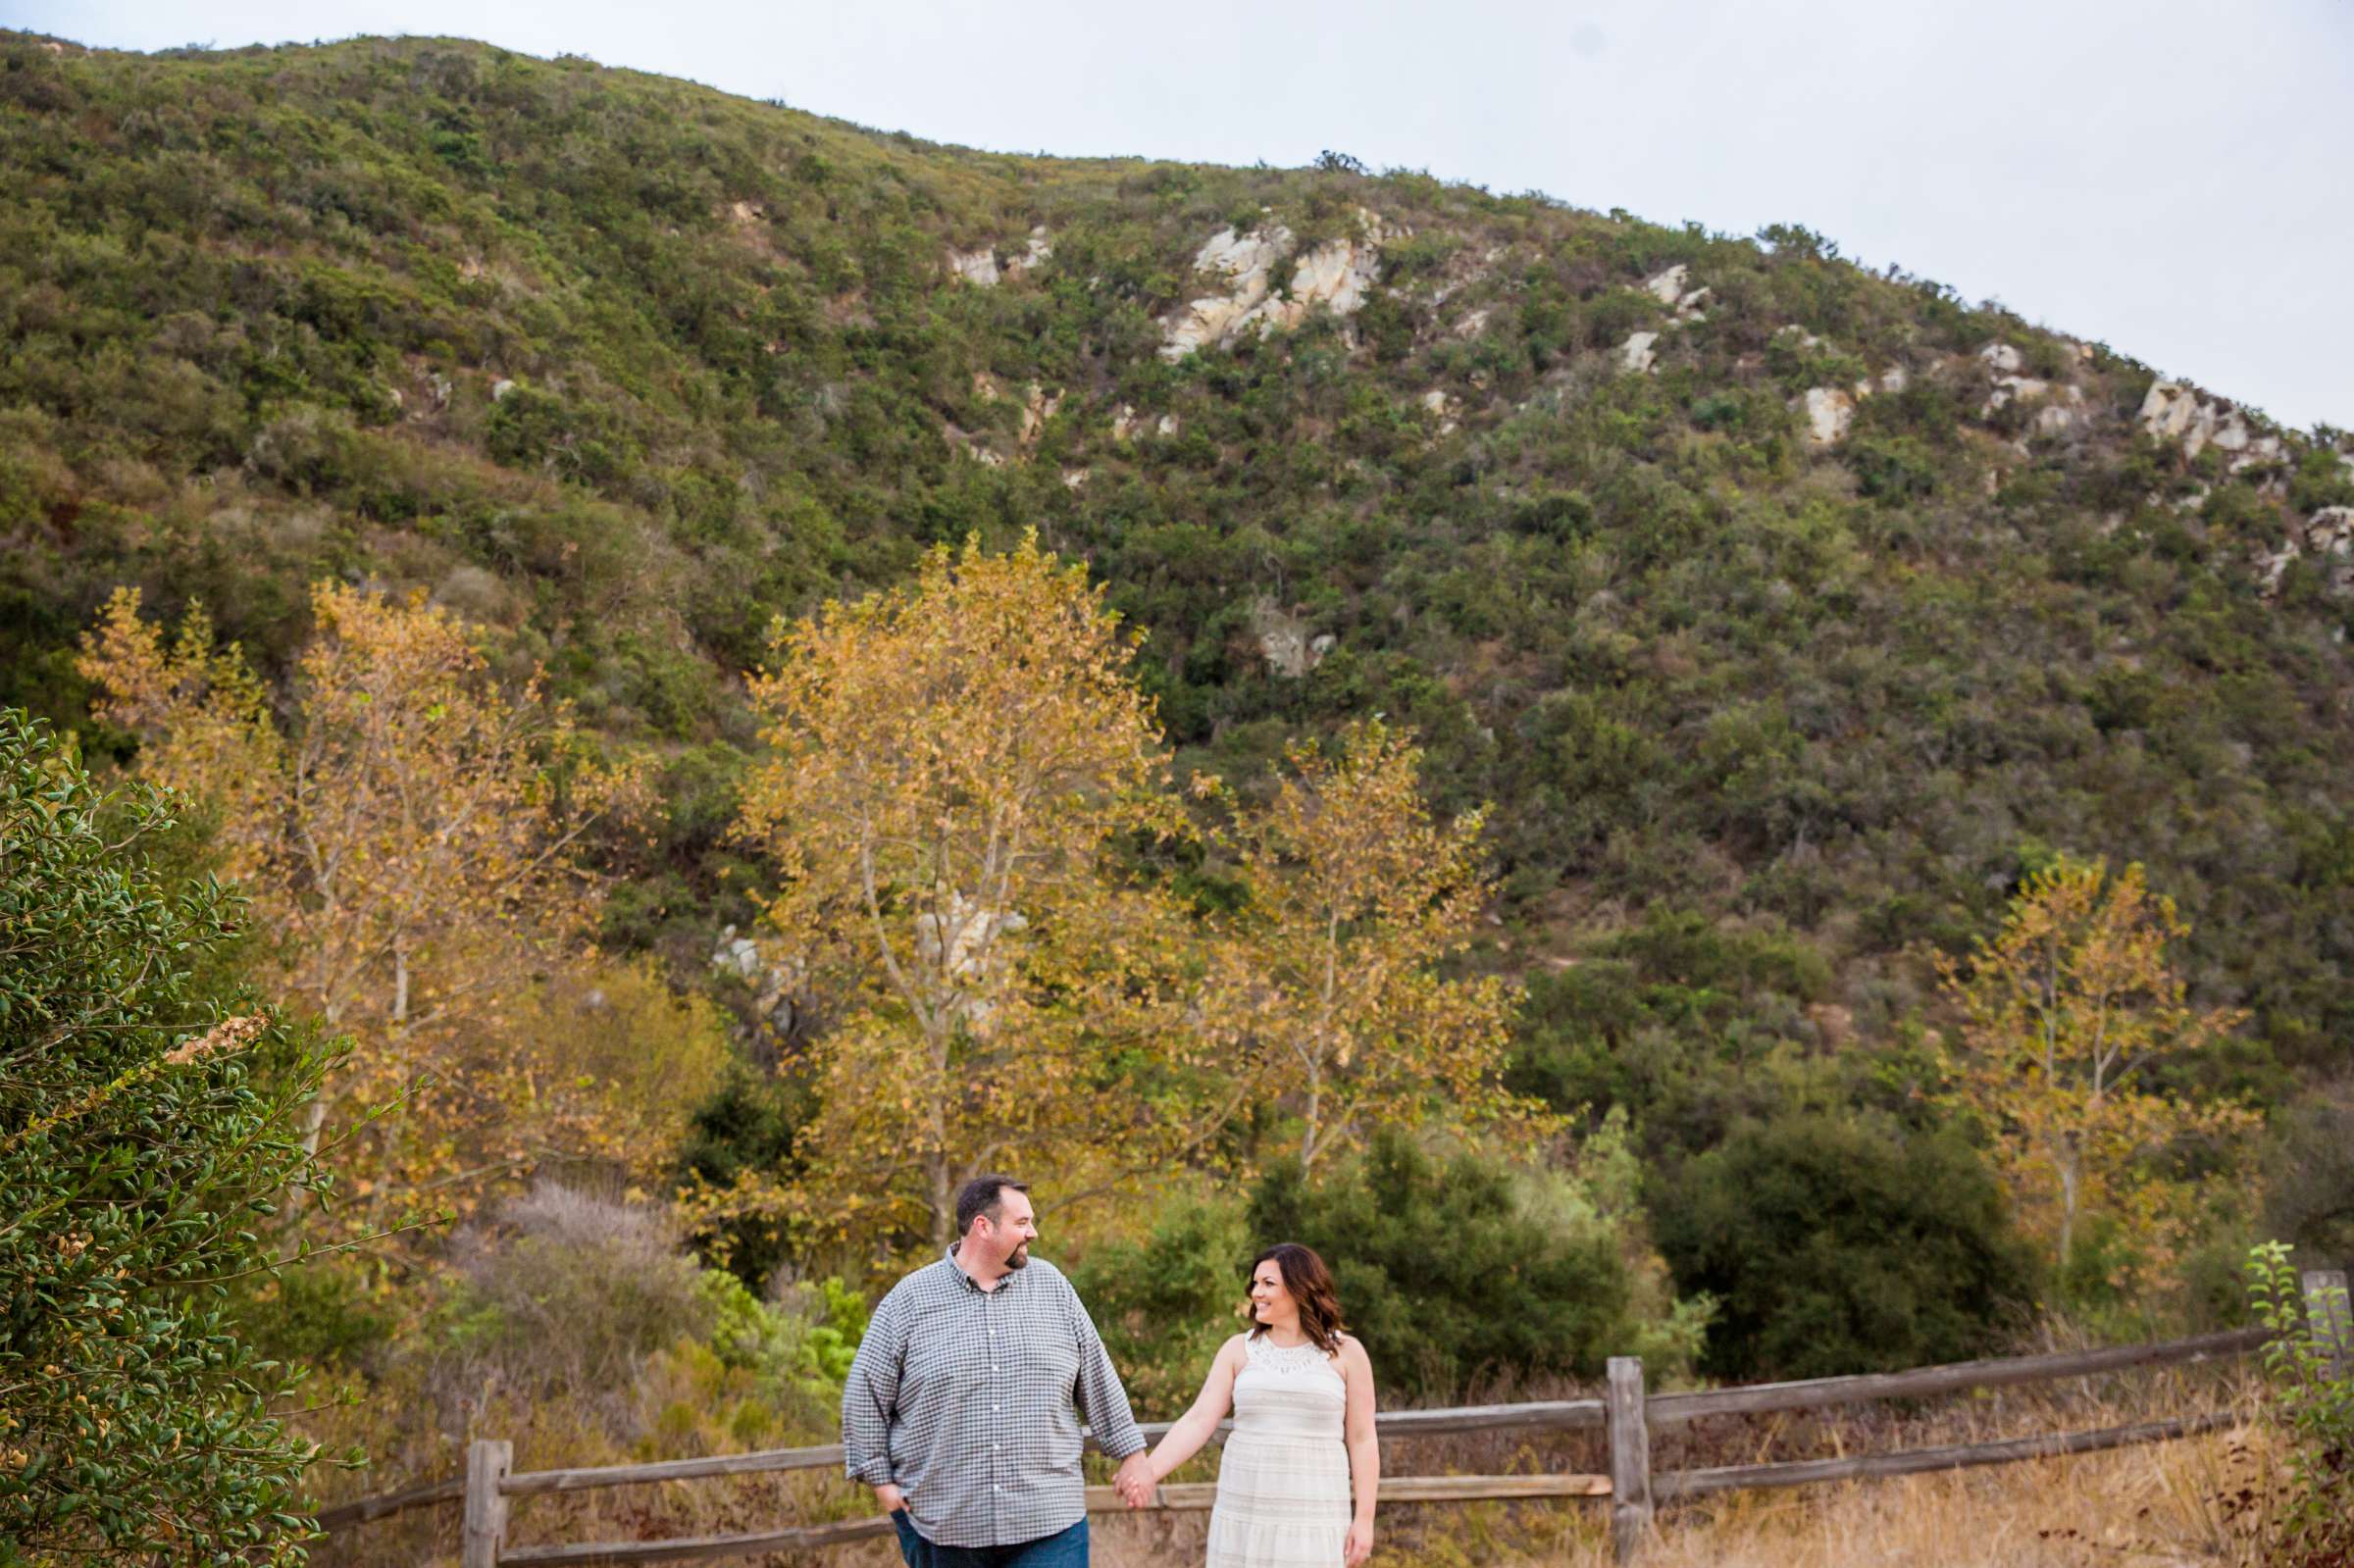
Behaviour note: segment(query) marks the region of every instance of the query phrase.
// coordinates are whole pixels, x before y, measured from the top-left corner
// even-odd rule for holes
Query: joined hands
[[[1122,1461],[1113,1479],[1112,1486],[1117,1493],[1130,1509],[1140,1509],[1151,1505],[1156,1485],[1152,1475],[1149,1455],[1142,1450]]]

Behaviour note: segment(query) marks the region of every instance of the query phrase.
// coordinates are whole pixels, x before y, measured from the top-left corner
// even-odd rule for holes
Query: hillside
[[[122,582],[168,615],[200,598],[267,675],[282,674],[317,578],[415,586],[495,630],[509,669],[538,663],[615,742],[658,748],[673,815],[651,848],[616,842],[607,937],[700,974],[752,871],[721,837],[751,729],[741,686],[774,617],[901,576],[929,543],[1038,528],[1049,548],[1084,555],[1148,638],[1141,665],[1180,762],[1253,779],[1290,735],[1380,710],[1426,737],[1444,806],[1489,801],[1504,892],[1490,959],[1529,978],[1519,1081],[1566,1105],[1631,1104],[1653,1140],[1704,1146],[1776,1059],[1874,1047],[1896,1097],[1932,950],[1960,951],[2052,851],[2142,861],[2193,923],[2194,985],[2253,1015],[2218,1085],[2276,1098],[2346,1069],[2354,1013],[2353,460],[2339,434],[2306,434],[1921,279],[1861,271],[1798,227],[1749,240],[1352,166],[1294,171],[984,156],[640,75],[439,39],[134,57],[0,34],[0,697],[79,728],[100,755],[128,744],[91,727],[70,647]]]

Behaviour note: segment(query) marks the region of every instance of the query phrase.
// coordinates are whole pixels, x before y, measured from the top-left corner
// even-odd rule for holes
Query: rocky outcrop
[[[2090,413],[2081,388],[2067,381],[2055,381],[2023,374],[2024,358],[2014,344],[1998,341],[1983,346],[1975,356],[1993,379],[1978,413],[1984,419],[2015,403],[2040,403],[2028,425],[2035,434],[2055,438],[2074,432],[2089,425]]]
[[[1686,264],[1678,263],[1645,279],[1643,289],[1675,312],[1674,324],[1679,326],[1705,319],[1704,307],[1713,295],[1708,287],[1689,288],[1689,270]]]
[[[1145,430],[1148,421],[1130,405],[1123,403],[1115,410],[1111,427],[1111,432],[1115,440],[1126,442]],[[1172,437],[1180,431],[1180,422],[1175,415],[1164,414],[1151,423],[1153,433],[1163,437]]]
[[[1356,233],[1325,241],[1293,260],[1294,233],[1280,223],[1270,223],[1241,234],[1230,227],[1211,237],[1195,256],[1194,271],[1225,278],[1225,294],[1198,298],[1163,320],[1162,358],[1175,363],[1203,347],[1230,344],[1249,332],[1265,333],[1294,329],[1318,308],[1346,317],[1360,309],[1378,276],[1380,244],[1387,231],[1375,214],[1358,209]],[[1275,278],[1285,261],[1292,260],[1289,283],[1282,293],[1275,290]]]
[[[1856,410],[1856,398],[1848,392],[1837,388],[1816,387],[1807,390],[1800,400],[1809,428],[1808,436],[1810,444],[1817,449],[1831,445],[1844,438],[1853,423]]]
[[[1442,435],[1453,432],[1458,427],[1457,415],[1459,411],[1459,401],[1444,389],[1434,388],[1423,393],[1419,401],[1421,408],[1438,420],[1437,433]]]
[[[953,278],[960,281],[986,287],[994,287],[1000,281],[1001,274],[994,246],[970,251],[960,251],[951,247],[946,254],[946,266]]]
[[[1251,629],[1270,671],[1283,679],[1300,680],[1318,665],[1338,641],[1330,634],[1311,634],[1305,623],[1284,611],[1269,598],[1254,600],[1251,610]]]
[[[1903,365],[1887,367],[1877,378],[1859,379],[1851,388],[1824,386],[1811,387],[1791,404],[1807,422],[1807,441],[1812,449],[1821,450],[1844,440],[1852,428],[1859,402],[1877,393],[1899,393],[1910,384],[1910,374]],[[1784,332],[1798,331],[1802,347],[1819,347],[1821,340],[1800,329],[1784,328]]]
[[[2144,431],[2159,440],[2179,445],[2186,459],[2195,457],[2210,444],[2230,455],[2229,468],[2233,472],[2277,461],[2284,455],[2281,440],[2251,426],[2244,414],[2228,401],[2209,398],[2186,384],[2162,379],[2153,383],[2136,417]]]
[[[1025,451],[1034,446],[1043,432],[1045,425],[1060,408],[1062,393],[1047,394],[1039,383],[1032,381],[1029,385],[1021,414],[1021,422],[1017,437],[1018,444]]]
[[[2260,591],[2268,601],[2278,596],[2283,577],[2291,564],[2301,559],[2312,559],[2322,575],[2326,589],[2334,596],[2354,595],[2354,507],[2338,506],[2319,510],[2302,524],[2294,527],[2280,551],[2262,553],[2257,560]]]
[[[1053,254],[1051,238],[1046,227],[1040,224],[1031,229],[1021,250],[1000,263],[998,246],[993,245],[967,251],[949,247],[945,254],[945,268],[955,280],[983,287],[995,287],[1002,281],[1016,280],[1045,264]]]
[[[1645,374],[1652,370],[1656,362],[1655,346],[1662,334],[1656,331],[1634,331],[1620,347],[1620,368],[1628,374]]]
[[[758,938],[739,935],[736,925],[724,926],[710,957],[711,968],[743,982],[753,992],[753,1010],[759,1023],[780,1037],[791,1035],[804,1011],[803,998],[808,978],[805,965],[796,958],[774,958],[764,951]]]
[[[920,962],[930,973],[958,986],[949,1005],[975,1033],[986,1033],[997,1007],[987,994],[987,983],[1005,968],[1000,946],[1004,939],[1027,929],[1027,919],[1017,912],[990,907],[951,888],[945,909],[918,911],[913,918],[915,951]]]
[[[1020,410],[1016,441],[1020,453],[1027,454],[1038,442],[1047,422],[1059,410],[1063,399],[1060,392],[1049,394],[1035,380],[1026,386]],[[947,439],[987,466],[996,467],[1003,465],[1004,456],[988,448],[951,424],[947,429]],[[1001,381],[986,371],[973,374],[972,382],[975,395],[983,404],[1003,401],[1008,395]]]
[[[1034,227],[1027,237],[1022,253],[1007,260],[1002,267],[1003,276],[1009,279],[1017,279],[1042,266],[1051,258],[1053,252],[1050,237],[1044,225]]]

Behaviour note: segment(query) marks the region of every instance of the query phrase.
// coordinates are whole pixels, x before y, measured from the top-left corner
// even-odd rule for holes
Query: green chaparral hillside
[[[539,664],[602,733],[661,755],[671,812],[656,840],[605,847],[624,880],[606,935],[698,974],[755,876],[723,834],[752,733],[742,683],[774,617],[902,576],[931,543],[1037,529],[1049,548],[1084,556],[1147,637],[1140,665],[1182,766],[1257,778],[1289,737],[1378,711],[1420,732],[1442,806],[1487,802],[1503,891],[1487,960],[1527,978],[1516,1082],[1566,1106],[1627,1105],[1654,1148],[1704,1148],[1805,1058],[1852,1057],[1853,1093],[1903,1113],[1934,953],[1990,930],[2020,879],[2060,853],[2141,862],[2190,918],[2196,992],[2252,1014],[2203,1083],[2280,1103],[2346,1071],[2354,971],[2354,573],[2346,564],[2354,469],[2337,434],[2289,432],[2133,362],[1907,275],[1867,272],[1798,226],[1744,239],[1323,159],[1310,171],[995,156],[886,134],[656,76],[429,38],[135,57],[5,33],[0,55],[0,699],[79,729],[95,755],[130,744],[91,723],[71,649],[118,583],[171,618],[198,599],[267,677],[282,675],[320,578],[421,588],[493,630],[508,669]]]

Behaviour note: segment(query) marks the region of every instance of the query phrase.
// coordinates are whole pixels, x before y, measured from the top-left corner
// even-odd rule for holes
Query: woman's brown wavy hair
[[[1338,1354],[1345,1326],[1329,1270],[1316,1252],[1300,1243],[1282,1242],[1268,1247],[1254,1258],[1246,1274],[1246,1282],[1254,1280],[1259,1264],[1275,1260],[1285,1287],[1298,1305],[1303,1333],[1327,1355]],[[1246,1296],[1245,1313],[1251,1322],[1250,1335],[1254,1339],[1265,1334],[1268,1326],[1256,1319]]]

